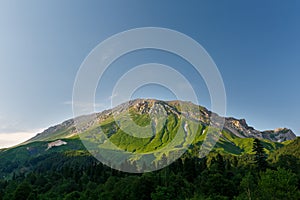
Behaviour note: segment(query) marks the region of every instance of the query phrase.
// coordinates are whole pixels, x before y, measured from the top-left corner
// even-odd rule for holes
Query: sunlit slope
[[[144,100],[130,102],[128,114],[133,123],[140,127],[150,127],[153,134],[149,137],[137,137],[147,135],[146,131],[137,132],[135,127],[130,123],[122,105],[113,110],[105,111],[97,114],[96,121],[85,127],[84,131],[78,132],[75,125],[75,121],[72,119],[50,128],[25,143],[13,148],[4,149],[0,150],[0,176],[12,176],[14,172],[34,170],[38,165],[47,168],[47,161],[57,157],[57,166],[61,167],[70,159],[74,157],[78,157],[86,159],[94,159],[86,149],[86,141],[91,144],[99,150],[106,151],[114,150],[117,147],[119,151],[130,152],[136,154],[146,154],[154,152],[154,162],[160,160],[163,154],[169,157],[175,152],[182,152],[187,148],[200,150],[202,145],[206,140],[207,135],[210,128],[209,119],[211,113],[204,108],[188,102],[177,102],[179,101],[167,102],[151,100],[147,107]],[[229,119],[225,122],[225,126],[211,152],[219,152],[222,154],[229,154],[238,156],[252,153],[253,135],[246,137],[248,129],[254,133],[253,128],[244,125],[245,121]],[[299,144],[298,139],[293,141],[277,142],[262,138],[260,138],[267,153],[274,156],[274,154],[287,154],[287,152],[299,152],[298,148]],[[151,103],[156,103],[160,105],[160,110],[166,113],[164,120],[160,121],[151,115]],[[140,156],[132,156],[131,160],[139,160]],[[238,127],[228,126],[229,122],[233,122]],[[235,133],[239,130],[239,135]],[[257,134],[257,139],[261,136]],[[122,126],[119,125],[122,120]],[[56,143],[61,145],[55,146]],[[185,105],[185,109],[181,108]],[[117,113],[113,115],[113,111]]]
[[[168,101],[168,102],[150,99],[137,99],[118,106],[113,109],[104,111],[96,114],[93,123],[90,123],[84,127],[84,131],[78,131],[76,126],[76,120],[72,119],[66,121],[56,126],[51,127],[33,138],[26,143],[37,141],[51,141],[73,137],[96,144],[97,148],[109,149],[118,148],[123,151],[139,153],[145,153],[163,150],[166,154],[170,151],[188,147],[189,143],[200,147],[205,140],[210,124],[210,116],[213,114],[205,108],[194,104],[190,102],[176,101]],[[288,129],[282,129],[282,133],[273,131],[260,132],[248,126],[244,120],[239,120],[232,118],[225,118],[224,128],[219,139],[214,147],[214,151],[220,151],[237,155],[252,152],[252,146],[253,138],[258,138],[262,140],[267,152],[272,151],[284,145],[284,144],[276,141],[287,140],[294,137]],[[136,126],[143,127],[150,127],[152,132],[148,138],[143,136],[149,134],[142,129],[137,129]],[[156,116],[162,116],[165,115],[163,120],[154,117]],[[131,119],[135,126],[129,122]],[[122,126],[119,125],[122,120]]]

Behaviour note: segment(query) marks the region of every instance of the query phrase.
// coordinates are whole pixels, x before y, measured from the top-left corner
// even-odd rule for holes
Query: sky
[[[14,145],[31,137],[46,128],[73,117],[72,106],[73,85],[80,66],[88,54],[101,42],[113,35],[129,29],[143,27],[162,27],[182,32],[195,40],[204,47],[216,64],[224,81],[227,99],[227,116],[246,119],[248,124],[259,130],[274,129],[278,127],[288,127],[300,136],[300,55],[300,2],[296,0],[282,1],[277,0],[229,1],[222,0],[198,1],[113,1],[78,1],[74,0],[26,1],[2,0],[0,4],[0,148]],[[128,53],[112,64],[99,84],[96,93],[96,109],[100,111],[109,107],[112,87],[120,77],[134,66],[151,62],[168,64],[188,78],[197,92],[199,103],[209,109],[211,105],[206,85],[201,76],[196,75],[189,63],[170,53],[151,49]],[[146,85],[135,91],[132,98],[142,97],[169,100],[175,97],[171,90],[157,85]]]

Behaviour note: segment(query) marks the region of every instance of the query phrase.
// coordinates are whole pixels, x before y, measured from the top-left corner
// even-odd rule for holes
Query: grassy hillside
[[[78,136],[73,136],[75,137],[62,139],[64,141],[68,144],[47,149],[49,141],[34,142],[16,147],[3,150],[0,153],[0,177],[11,178],[15,172],[15,174],[22,172],[29,172],[33,170],[37,167],[44,164],[46,159],[52,159],[58,156],[62,156],[66,159],[70,157],[75,157],[84,155],[93,159],[89,152],[85,148]],[[253,138],[239,138],[227,132],[223,131],[223,135],[217,143],[210,154],[215,155],[214,152],[224,155],[229,154],[227,155],[239,156],[252,154],[252,150]],[[127,150],[147,151],[152,148],[150,140],[143,139],[133,142],[130,140],[125,140],[131,137],[119,131],[117,134],[114,134],[114,143]],[[281,154],[293,153],[299,154],[299,137],[296,141],[291,143],[286,146],[280,143],[275,143],[267,141],[261,141],[265,148],[266,152],[271,154],[271,156]],[[205,137],[207,127],[202,127],[191,146],[191,148],[199,149]],[[153,142],[157,142],[157,144],[163,144],[169,141],[163,139],[162,135],[168,133],[162,133],[157,135],[157,139],[151,140]],[[157,154],[156,162],[160,160],[162,155]],[[103,125],[109,130],[110,123]],[[170,151],[166,153],[167,157],[172,152],[170,148]],[[87,131],[93,131],[93,129]],[[271,152],[277,152],[274,154]],[[103,127],[104,131],[105,127]]]
[[[39,158],[47,156],[51,156],[57,153],[62,154],[67,157],[71,155],[89,155],[87,147],[103,157],[107,157],[110,159],[117,159],[115,163],[121,166],[125,159],[117,154],[122,151],[133,153],[124,155],[132,162],[137,162],[137,168],[143,168],[143,159],[151,157],[150,162],[154,165],[158,165],[160,160],[165,156],[168,158],[179,156],[188,148],[192,151],[196,151],[192,156],[199,156],[199,151],[211,129],[206,121],[211,113],[201,106],[197,106],[189,102],[181,103],[177,101],[163,102],[152,99],[149,103],[140,105],[143,101],[133,102],[129,110],[130,119],[136,124],[141,127],[148,127],[137,132],[135,128],[129,121],[128,117],[124,111],[122,105],[117,108],[118,113],[114,118],[111,111],[105,111],[99,114],[96,122],[86,127],[82,132],[78,133],[73,120],[68,120],[61,124],[50,128],[27,142],[16,147],[0,151],[0,175],[5,176],[10,176],[15,172],[22,170],[29,171],[36,167],[27,161],[34,159],[38,163]],[[220,133],[220,137],[211,151],[212,154],[219,153],[223,155],[244,156],[252,155],[253,138],[240,138],[227,128]],[[297,147],[299,144],[298,139],[294,142],[274,142],[265,139],[261,139],[265,152],[273,157],[289,152],[292,154],[299,154]],[[153,112],[167,113],[164,121],[151,116],[151,103],[159,103],[158,109]],[[60,139],[68,144],[48,149],[48,144]],[[236,128],[244,125],[245,130],[249,130],[244,121],[235,121],[233,118],[229,119],[239,125]],[[142,135],[149,134],[149,130],[153,136],[142,138],[137,136]],[[122,121],[122,129],[119,127]],[[213,143],[210,141],[205,144]],[[159,118],[164,115],[158,115]]]
[[[299,153],[300,137],[293,141],[280,143],[263,140],[261,142],[268,156],[268,165],[266,170],[260,169],[254,161],[252,149],[254,138],[240,138],[228,131],[224,130],[214,148],[205,158],[199,159],[199,150],[207,135],[209,129],[208,125],[191,122],[186,126],[188,119],[170,113],[167,117],[166,123],[150,138],[138,138],[126,133],[118,127],[117,122],[111,117],[107,117],[99,123],[93,125],[79,135],[74,134],[74,126],[63,126],[58,128],[51,134],[41,135],[33,141],[11,148],[0,150],[0,200],[23,199],[112,199],[158,200],[163,199],[176,200],[187,199],[191,200],[202,199],[273,199],[287,199],[294,200],[299,196],[300,164]],[[169,162],[174,152],[182,150],[185,144],[191,144],[185,154],[161,170],[137,175],[125,173],[118,170],[111,169],[94,158],[85,148],[82,142],[86,140],[102,151],[107,151],[113,149],[105,140],[108,140],[121,149],[132,152],[146,154],[156,150],[160,150],[169,145],[163,152],[155,154],[153,166],[159,168],[160,163]],[[147,113],[138,113],[133,110],[131,114],[133,121],[143,127],[149,125],[150,119]],[[141,157],[131,157],[131,161],[137,169],[142,170],[138,162]],[[66,144],[49,148],[49,144],[55,143],[59,139],[67,143]],[[196,136],[191,140],[191,135]],[[127,130],[133,128],[129,126]]]

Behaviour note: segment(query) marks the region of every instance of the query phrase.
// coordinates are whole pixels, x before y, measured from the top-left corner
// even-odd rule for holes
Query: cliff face
[[[228,130],[233,133],[237,136],[243,138],[251,138],[266,139],[275,142],[281,142],[295,139],[296,137],[292,130],[285,128],[278,128],[274,130],[260,131],[256,130],[252,127],[249,127],[246,122],[245,119],[237,120],[239,119],[230,118],[226,118],[224,129]]]
[[[112,109],[106,110],[102,112],[96,114],[97,121],[90,122],[85,126],[87,128],[103,121],[112,116],[112,114],[119,115],[127,110],[127,108],[132,109],[141,114],[148,114],[150,115],[156,112],[162,112],[168,115],[173,114],[179,118],[181,114],[188,118],[197,121],[206,126],[209,126],[209,122],[210,117],[213,113],[205,108],[191,103],[192,102],[174,101],[163,101],[151,99],[137,99],[125,103],[118,106]],[[248,126],[245,119],[237,119],[230,117],[225,118],[224,130],[228,131],[240,138],[251,138],[266,139],[275,142],[281,142],[295,139],[296,137],[292,130],[285,128],[278,128],[274,130],[260,131],[257,130],[252,127]],[[76,129],[74,125],[74,119],[70,119],[58,125],[49,128],[43,132],[38,134],[33,138],[28,141],[34,141],[51,139],[51,135],[56,137],[52,139],[68,137],[68,136],[76,134]],[[180,107],[181,106],[185,107],[184,112]],[[160,110],[153,109],[158,107]],[[59,137],[60,135],[64,137]]]
[[[293,132],[292,130],[285,128],[278,128],[274,130],[263,131],[262,133],[262,137],[265,139],[267,139],[273,141],[281,142],[289,140],[292,140],[296,138],[296,136]]]

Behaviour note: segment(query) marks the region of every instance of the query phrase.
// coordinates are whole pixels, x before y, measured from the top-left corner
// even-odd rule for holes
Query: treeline
[[[124,200],[128,199],[133,200],[183,200],[187,199],[191,200],[202,199],[258,199],[262,200],[279,199],[286,199],[297,200],[300,196],[300,171],[299,159],[290,155],[281,155],[275,160],[268,160],[264,152],[260,143],[256,140],[254,143],[254,155],[245,155],[240,157],[228,155],[223,155],[216,153],[212,153],[207,157],[200,159],[197,156],[197,148],[192,148],[179,159],[168,166],[158,171],[151,172],[140,174],[131,174],[118,171],[105,166],[90,156],[85,154],[76,155],[68,153],[55,153],[46,157],[40,157],[29,160],[25,166],[34,166],[34,170],[29,173],[19,165],[20,173],[14,173],[10,180],[0,179],[0,200],[16,200],[57,199],[69,200],[73,199],[92,200],[98,199],[113,200]],[[164,162],[167,162],[167,157],[164,157]]]

